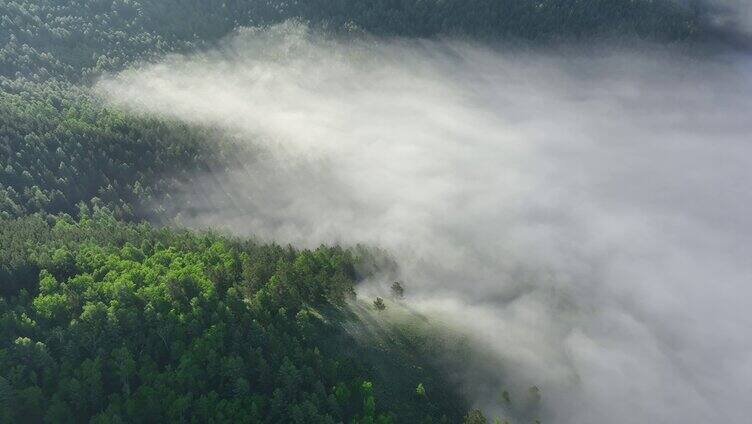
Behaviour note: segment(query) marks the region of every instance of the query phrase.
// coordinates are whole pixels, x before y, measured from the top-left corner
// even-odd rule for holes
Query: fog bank
[[[499,371],[510,381],[542,388],[546,423],[666,423],[743,422],[749,419],[748,393],[752,393],[751,297],[752,193],[752,83],[748,58],[728,58],[723,63],[690,61],[662,50],[651,54],[603,49],[588,54],[506,53],[453,41],[335,40],[312,33],[302,25],[286,24],[265,31],[243,30],[216,51],[172,58],[101,81],[96,89],[115,106],[218,127],[259,147],[259,154],[229,174],[198,176],[187,196],[178,202],[185,225],[219,227],[299,246],[366,243],[386,248],[399,260],[409,305],[459,329],[505,364]],[[504,414],[496,393],[477,392],[477,405],[492,414]],[[387,292],[387,280],[362,287],[362,296]]]

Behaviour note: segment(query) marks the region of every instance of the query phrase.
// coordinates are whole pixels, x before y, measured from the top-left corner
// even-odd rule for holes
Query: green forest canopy
[[[247,0],[16,0],[0,3],[0,39],[7,40],[0,51],[0,74],[10,77],[21,77],[37,80],[60,76],[75,80],[107,70],[116,70],[135,61],[151,59],[166,52],[183,51],[211,44],[239,26],[260,26],[278,23],[288,19],[298,19],[332,31],[364,30],[373,34],[427,37],[438,35],[451,35],[489,40],[517,39],[539,41],[595,39],[612,36],[628,36],[663,42],[700,40],[710,37],[712,32],[699,8],[691,8],[672,0],[314,0]]]
[[[340,324],[349,319],[344,302],[353,296],[358,256],[352,251],[323,247],[311,251],[225,238],[214,234],[154,228],[147,224],[127,224],[115,219],[106,209],[97,208],[92,216],[84,210],[78,223],[65,216],[46,219],[38,215],[0,222],[2,296],[0,300],[0,422],[166,422],[293,422],[297,423],[374,422],[458,422],[464,406],[437,374],[415,368],[414,364],[393,361],[391,372],[412,377],[412,385],[402,388],[386,386],[380,372],[359,359],[364,354]],[[399,396],[422,382],[433,390],[432,397]]]

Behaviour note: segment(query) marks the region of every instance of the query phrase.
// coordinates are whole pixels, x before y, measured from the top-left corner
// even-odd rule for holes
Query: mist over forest
[[[651,1],[645,0],[241,2],[50,0],[8,2],[0,7],[0,137],[0,422],[122,422],[521,423],[746,422],[752,377],[749,299],[752,185],[752,72],[752,10],[744,1]]]

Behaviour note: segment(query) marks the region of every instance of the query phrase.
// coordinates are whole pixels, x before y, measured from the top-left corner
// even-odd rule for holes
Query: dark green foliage
[[[343,27],[354,24],[368,31],[379,34],[430,37],[438,34],[467,36],[486,39],[513,38],[531,40],[543,40],[585,38],[613,35],[633,35],[642,38],[661,40],[679,40],[691,38],[701,29],[696,17],[677,2],[668,0],[440,0],[355,0],[340,2],[319,1],[299,2],[298,15],[316,22],[325,22],[332,27]],[[309,7],[299,7],[307,3]]]
[[[701,36],[705,29],[701,17],[672,0],[353,0],[342,1],[322,0],[261,1],[188,0],[19,0],[0,3],[0,39],[5,41],[0,53],[0,74],[9,77],[23,76],[37,80],[59,75],[69,79],[89,78],[103,71],[117,70],[134,61],[149,60],[166,52],[185,51],[209,45],[239,26],[254,26],[278,23],[288,19],[300,19],[335,31],[359,28],[375,34],[429,37],[440,34],[492,39],[550,40],[625,35],[660,41],[686,40]]]
[[[5,81],[0,92],[0,206],[0,216],[8,218],[39,212],[76,214],[79,201],[109,206],[120,217],[129,218],[159,215],[152,208],[157,202],[176,192],[179,186],[197,173],[215,171],[227,165],[232,154],[231,145],[221,142],[222,138],[208,129],[200,129],[176,123],[135,117],[104,108],[74,87],[62,84]]]
[[[76,222],[67,217],[45,218],[39,215],[0,221],[0,238],[3,272],[0,306],[0,405],[14,405],[2,408],[3,420],[33,422],[213,422],[385,423],[403,420],[390,411],[390,400],[381,405],[373,390],[385,381],[355,350],[337,347],[356,344],[341,327],[342,304],[353,295],[356,256],[338,247],[303,251],[226,238],[211,234],[154,228],[145,224],[123,224],[102,208]],[[423,422],[437,422],[442,415],[459,418],[451,404],[439,405],[413,398],[398,401]]]

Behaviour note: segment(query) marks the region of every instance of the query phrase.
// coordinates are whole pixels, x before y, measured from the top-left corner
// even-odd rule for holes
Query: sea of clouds
[[[385,248],[398,259],[409,306],[459,330],[502,362],[505,379],[542,388],[545,423],[668,423],[747,422],[751,413],[748,396],[752,391],[752,213],[752,77],[749,58],[737,55],[690,59],[655,46],[627,50],[602,47],[553,52],[500,50],[456,41],[346,39],[323,36],[301,24],[289,23],[263,30],[242,30],[213,51],[169,58],[161,63],[141,66],[100,81],[95,88],[109,103],[129,110],[218,127],[253,146],[256,152],[229,172],[200,175],[179,203],[184,225],[222,228],[244,235],[309,247],[323,243],[368,244]],[[494,393],[475,393],[476,404],[490,414],[505,414]],[[386,293],[389,281],[372,281],[361,288],[362,297]]]

